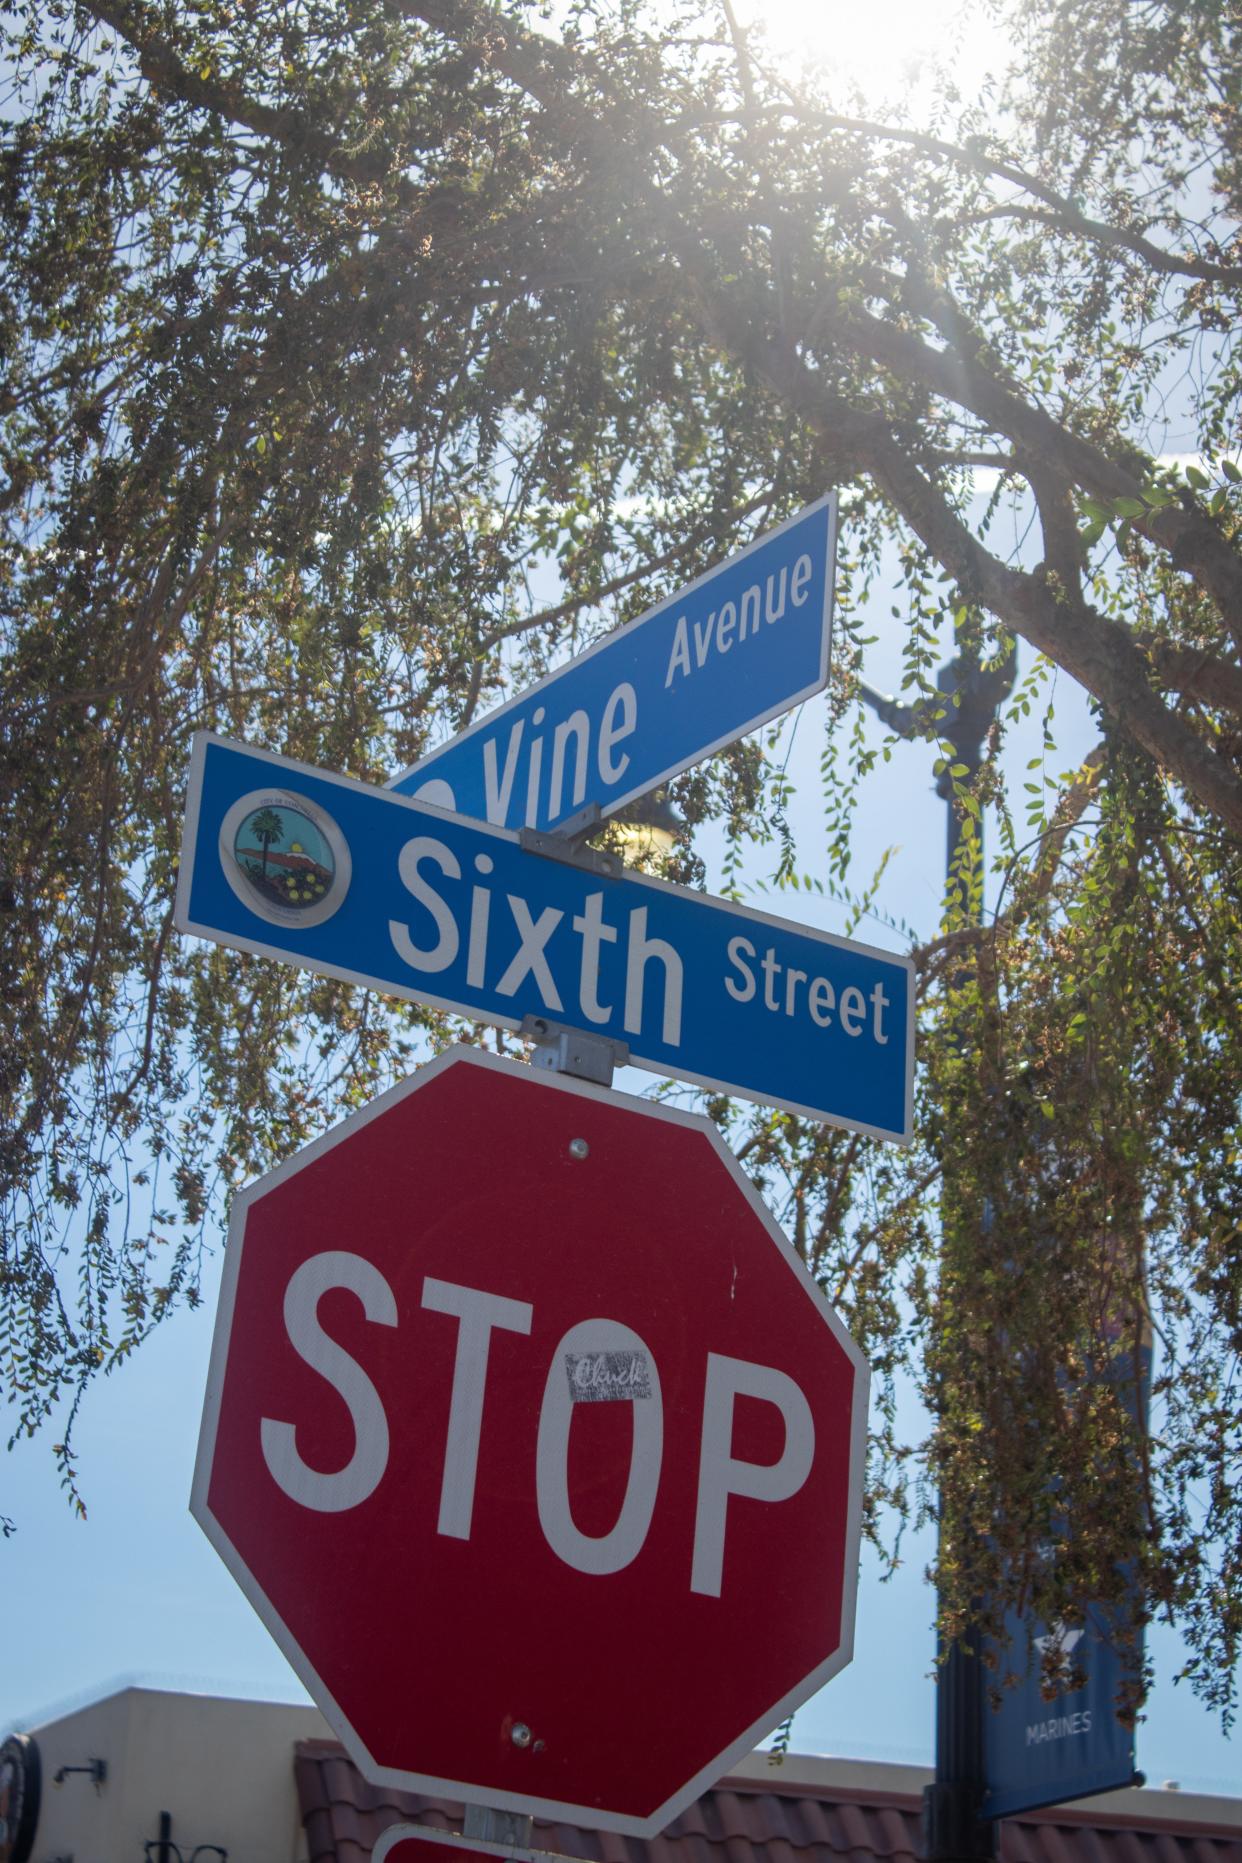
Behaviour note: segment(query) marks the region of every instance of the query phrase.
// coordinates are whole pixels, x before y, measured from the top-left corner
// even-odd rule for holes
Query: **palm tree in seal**
[[[271,843],[283,838],[283,827],[279,815],[271,807],[264,807],[252,819],[250,827],[262,845],[262,874],[266,880],[268,863],[268,851]]]

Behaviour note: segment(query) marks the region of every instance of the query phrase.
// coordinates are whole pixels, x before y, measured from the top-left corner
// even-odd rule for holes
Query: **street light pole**
[[[986,1680],[978,1635],[970,1628],[965,1637],[940,1650],[936,1698],[935,1782],[924,1791],[924,1847],[927,1863],[979,1863],[996,1855],[996,1825],[980,1815],[986,1786],[983,1759],[983,1717],[986,1707]],[[986,737],[1014,681],[1015,659],[1012,650],[1000,664],[984,669],[976,648],[965,647],[938,672],[937,685],[941,698],[907,706],[862,684],[861,695],[874,712],[898,735],[913,738],[924,724],[933,723],[937,737],[952,750],[951,764],[965,765],[965,776],[956,780],[949,766],[941,770],[935,788],[947,807],[946,888],[953,875],[965,827],[953,803],[955,781],[971,782],[981,766]]]

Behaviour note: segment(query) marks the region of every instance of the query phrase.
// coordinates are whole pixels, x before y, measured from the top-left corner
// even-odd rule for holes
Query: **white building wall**
[[[228,1852],[229,1863],[305,1863],[306,1850],[297,1801],[293,1757],[297,1740],[332,1737],[325,1719],[313,1708],[130,1688],[43,1726],[30,1728],[42,1760],[42,1803],[30,1863],[140,1863],[158,1834],[160,1811],[172,1814],[171,1837],[186,1863],[199,1845],[217,1845]],[[77,1771],[54,1783],[60,1768],[85,1766],[96,1758],[106,1761],[107,1776],[101,1786]]]

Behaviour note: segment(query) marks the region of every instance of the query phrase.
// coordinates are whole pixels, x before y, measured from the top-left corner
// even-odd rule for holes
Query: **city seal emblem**
[[[229,808],[220,827],[219,854],[224,875],[237,898],[260,918],[275,925],[313,927],[334,915],[347,894],[352,871],[348,845],[336,822],[322,807],[295,791],[276,788],[246,793]]]

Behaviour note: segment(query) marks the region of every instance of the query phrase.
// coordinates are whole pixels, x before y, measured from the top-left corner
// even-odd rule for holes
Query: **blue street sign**
[[[389,787],[467,816],[502,826],[552,828],[594,803],[605,816],[822,689],[828,678],[836,527],[836,498],[829,495],[683,590],[600,641],[394,779]]]
[[[637,1065],[875,1136],[907,1142],[911,1131],[914,982],[909,960],[621,869],[609,873],[526,850],[516,833],[202,733],[194,743],[176,917],[179,930],[516,1030],[527,1013],[627,1043]]]

